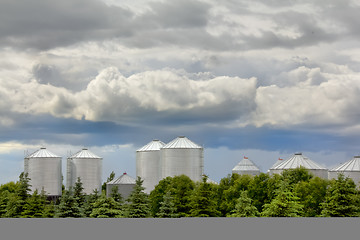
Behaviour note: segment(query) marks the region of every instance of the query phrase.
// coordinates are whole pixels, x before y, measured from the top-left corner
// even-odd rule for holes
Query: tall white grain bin
[[[161,179],[161,170],[160,149],[166,144],[161,141],[156,139],[149,143],[144,146],[140,148],[136,151],[136,176],[140,176],[143,181],[144,179],[143,186],[146,189],[143,191],[149,194],[155,187]]]
[[[328,178],[328,169],[324,167],[321,166],[315,162],[306,157],[300,153],[295,153],[293,156],[281,163],[269,169],[270,174],[280,174],[286,169],[295,169],[300,167],[301,166],[307,169],[315,176],[317,176],[321,178],[326,179]]]
[[[273,164],[271,168],[267,170],[267,173],[270,173],[270,169],[272,169],[283,162],[285,161],[281,158],[277,158],[279,159]]]
[[[244,174],[255,176],[260,174],[260,169],[255,165],[256,164],[246,157],[245,157],[232,169],[232,173],[236,173],[240,175],[246,175]]]
[[[27,173],[30,180],[29,182],[31,186],[30,187],[32,194],[37,188],[39,195],[43,188],[46,195],[55,197],[57,196],[61,196],[62,192],[62,172],[61,174],[62,158],[56,155],[49,151],[45,148],[42,148],[29,155],[24,158],[24,172]]]
[[[348,177],[352,179],[357,186],[360,186],[360,156],[354,156],[353,158],[346,162],[342,164],[341,164],[334,168],[330,170],[329,171],[328,175],[329,179],[336,179],[338,178],[338,174],[342,173],[345,177]]]
[[[129,196],[133,190],[136,184],[136,180],[130,176],[125,172],[124,174],[119,177],[107,183],[106,184],[106,193],[107,197],[109,197],[111,193],[113,187],[116,186],[118,187],[118,192],[120,193],[124,200],[126,200]]]
[[[168,177],[168,176],[172,177],[184,174],[194,181],[201,181],[203,173],[204,165],[204,160],[203,147],[196,144],[184,136],[180,136],[170,142],[161,148],[161,159],[162,179]]]
[[[84,190],[82,191],[86,194],[92,194],[96,188],[101,193],[102,169],[102,158],[96,155],[87,149],[85,148],[73,155],[67,159],[67,189],[74,186],[79,176],[83,186]]]

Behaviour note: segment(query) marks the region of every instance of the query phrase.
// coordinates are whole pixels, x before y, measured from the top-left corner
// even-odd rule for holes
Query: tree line
[[[117,187],[113,187],[107,198],[105,182],[100,192],[96,191],[88,195],[84,194],[80,177],[74,186],[67,190],[63,187],[62,196],[55,201],[48,200],[44,191],[38,192],[37,190],[30,194],[30,180],[26,174],[21,173],[17,182],[10,182],[0,186],[0,217],[5,218],[149,218],[212,217],[360,217],[360,191],[352,179],[339,174],[338,178],[329,180],[316,177],[306,169],[301,167],[296,169],[286,170],[281,174],[272,175],[265,173],[255,176],[234,174],[230,174],[222,179],[218,184],[208,182],[205,174],[201,181],[195,182],[185,175],[163,178],[148,195],[144,191],[143,180],[137,176],[135,187],[127,199],[123,199]],[[106,182],[112,180],[116,175],[112,172]]]

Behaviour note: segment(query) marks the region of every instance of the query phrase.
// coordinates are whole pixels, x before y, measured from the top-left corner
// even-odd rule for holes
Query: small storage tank
[[[360,186],[360,156],[354,156],[353,158],[346,162],[330,170],[329,169],[328,175],[329,179],[336,179],[338,178],[338,174],[342,173],[345,177],[348,177],[352,179],[357,186]]]
[[[144,181],[142,186],[146,189],[143,191],[149,194],[155,187],[161,179],[161,170],[160,149],[166,144],[161,141],[156,139],[142,147],[136,151],[136,176],[140,176]]]
[[[288,169],[295,169],[301,166],[307,169],[315,176],[317,176],[321,178],[326,179],[328,178],[328,169],[324,167],[323,167],[306,157],[300,153],[295,153],[293,156],[281,163],[269,169],[270,174],[281,174],[283,170]]]
[[[178,137],[161,148],[161,164],[162,174],[161,178],[172,177],[184,174],[194,181],[201,181],[202,177],[204,165],[204,161],[203,148],[190,140],[183,136]]]
[[[43,189],[46,195],[50,197],[54,197],[61,196],[62,192],[62,172],[61,174],[62,158],[56,155],[49,151],[45,148],[40,148],[42,149],[38,150],[24,158],[24,173],[28,173],[28,177],[30,178],[31,192],[32,194],[37,188],[39,195]]]
[[[85,148],[73,155],[67,159],[67,189],[74,186],[79,176],[84,188],[83,192],[86,194],[92,194],[96,188],[101,193],[102,169],[102,158],[96,155],[87,149]]]
[[[251,160],[246,157],[245,157],[232,169],[232,173],[236,173],[240,175],[246,175],[244,174],[255,176],[260,174],[260,170]]]
[[[123,175],[107,183],[106,184],[106,194],[109,198],[113,187],[116,186],[118,186],[118,192],[120,193],[124,200],[126,200],[129,196],[133,190],[136,184],[136,180],[130,176],[125,172]]]

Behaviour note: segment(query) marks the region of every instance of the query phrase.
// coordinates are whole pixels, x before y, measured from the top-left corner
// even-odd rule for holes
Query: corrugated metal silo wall
[[[109,197],[111,192],[112,187],[117,186],[118,186],[118,191],[121,195],[124,201],[127,200],[127,199],[133,190],[135,186],[135,184],[107,184],[106,190],[107,192],[107,197]]]
[[[161,161],[162,175],[162,179],[168,177],[168,176],[172,177],[177,176],[182,174],[186,175],[194,181],[200,181],[202,177],[204,166],[204,161],[203,148],[190,149],[174,148],[175,149],[169,148],[161,148]]]
[[[31,193],[38,189],[39,194],[43,188],[46,194],[46,195],[55,196],[60,196],[62,192],[61,158],[49,158],[43,157],[39,158],[28,158],[28,176],[31,180],[30,179],[31,189]]]
[[[345,177],[347,177],[351,178],[358,187],[360,187],[360,172],[358,171],[329,171],[328,176],[329,179],[336,179],[338,178],[338,174],[342,173]]]
[[[145,192],[149,194],[154,188],[156,184],[157,185],[161,178],[161,169],[160,150],[156,151],[146,151],[136,152],[136,176],[140,176],[144,181],[142,186],[145,187],[144,193]]]
[[[101,193],[102,170],[102,159],[88,158],[70,158],[71,165],[70,163],[71,169],[71,187],[76,183],[78,177],[80,177],[84,190],[82,191],[86,194],[92,194],[96,188]]]

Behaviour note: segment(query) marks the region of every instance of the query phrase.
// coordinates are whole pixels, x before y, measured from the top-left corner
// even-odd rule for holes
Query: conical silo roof
[[[124,174],[119,177],[107,183],[108,184],[136,184],[136,180],[130,176],[126,173],[122,173]]]
[[[93,153],[87,149],[85,148],[83,148],[83,149],[71,156],[70,158],[78,158],[95,159],[102,159],[102,158]]]
[[[273,165],[271,168],[273,168],[284,162],[284,160],[280,158],[278,158],[278,159]]]
[[[165,143],[159,140],[155,139],[153,140],[149,143],[142,147],[137,150],[137,152],[156,151],[157,151],[164,146],[165,146]]]
[[[293,169],[297,168],[301,166],[307,169],[322,170],[328,170],[303,155],[301,154],[303,153],[297,153],[288,159],[289,160],[284,161],[276,166],[271,168],[272,169],[276,170]]]
[[[202,147],[196,144],[184,136],[180,136],[178,137],[162,147],[164,149],[175,149],[179,148],[192,149],[201,149]]]
[[[338,172],[347,171],[360,171],[360,156],[354,156],[352,159],[330,170],[331,171],[340,171]]]
[[[234,171],[260,171],[260,169],[250,160],[246,157],[245,157],[231,170]]]
[[[31,154],[26,157],[27,158],[60,158],[60,156],[58,156],[49,151],[45,148],[42,148],[38,150]]]

